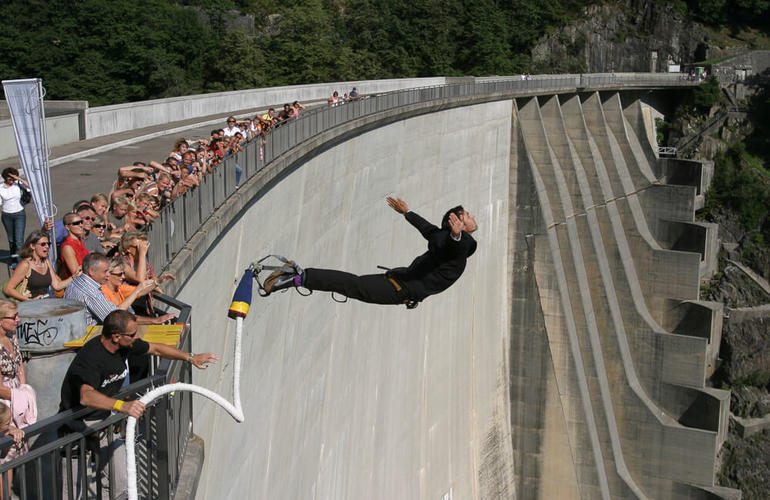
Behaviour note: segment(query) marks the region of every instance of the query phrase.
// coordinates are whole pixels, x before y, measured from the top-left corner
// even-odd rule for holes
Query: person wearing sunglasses
[[[96,252],[103,253],[104,251],[101,245],[99,235],[92,230],[96,215],[94,210],[89,203],[79,206],[76,212],[81,218],[83,221],[83,233],[82,240],[84,245],[89,252]]]
[[[85,305],[84,315],[86,326],[98,325],[103,323],[108,314],[117,309],[127,310],[130,304],[115,304],[109,301],[102,291],[102,286],[108,283],[109,277],[110,259],[99,253],[90,253],[83,259],[83,273],[75,278],[67,288],[64,297],[68,299],[77,300]],[[176,317],[176,313],[168,313],[157,317],[137,316],[138,323],[144,325],[165,323]],[[154,280],[148,279],[139,284],[137,295],[145,295],[157,285]]]
[[[139,285],[131,285],[126,282],[124,269],[125,265],[123,259],[116,256],[110,262],[108,270],[109,274],[101,289],[106,298],[120,309],[128,310],[130,312],[135,312],[131,307],[136,299],[149,293],[157,286],[155,280],[149,279]]]
[[[101,244],[107,235],[106,231],[107,227],[107,223],[105,219],[101,216],[97,214],[94,219],[91,232],[96,235],[98,239],[101,247]]]
[[[60,258],[59,275],[62,279],[66,279],[78,274],[81,270],[82,263],[84,258],[89,252],[83,243],[83,239],[85,235],[84,223],[84,219],[76,213],[67,213],[63,219],[67,235],[61,245]]]
[[[138,324],[136,316],[124,310],[115,310],[105,317],[101,335],[89,341],[80,349],[71,363],[62,382],[59,412],[86,407],[102,411],[88,415],[88,421],[78,421],[67,424],[67,430],[74,431],[83,430],[92,420],[108,418],[111,411],[118,412],[138,418],[144,413],[145,404],[137,400],[125,401],[116,397],[124,385],[134,381],[129,369],[130,358],[154,355],[167,359],[190,363],[201,370],[218,361],[218,356],[211,353],[195,354],[162,344],[146,342],[137,336]],[[113,485],[110,492],[102,492],[104,498],[122,498],[127,488],[125,443],[119,436],[112,439],[105,432],[100,440],[98,453],[104,471],[110,471],[110,478],[102,484]]]
[[[231,116],[227,119],[227,128],[223,129],[223,133],[224,137],[232,137],[235,133],[240,132],[240,128],[238,126],[235,117]]]
[[[10,299],[16,301],[23,301],[48,297],[49,287],[53,287],[55,291],[62,291],[72,281],[72,277],[62,280],[55,273],[49,260],[50,240],[47,232],[42,230],[35,230],[27,237],[19,254],[21,259],[14,272],[6,283],[3,293]],[[15,288],[26,278],[27,280],[26,290],[20,291]]]

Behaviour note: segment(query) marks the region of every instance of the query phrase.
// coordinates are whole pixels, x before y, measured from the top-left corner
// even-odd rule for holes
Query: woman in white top
[[[1,219],[9,240],[10,254],[15,254],[20,247],[24,239],[26,217],[24,206],[21,202],[22,188],[19,183],[24,184],[29,190],[29,184],[18,176],[19,172],[16,168],[9,167],[2,170],[2,176],[4,183],[0,185],[0,201],[2,204],[2,214]]]

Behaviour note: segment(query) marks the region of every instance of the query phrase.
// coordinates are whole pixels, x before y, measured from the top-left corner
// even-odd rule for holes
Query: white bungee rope
[[[139,400],[147,406],[155,400],[166,394],[177,391],[187,391],[201,395],[216,403],[230,414],[236,422],[241,423],[245,420],[241,405],[240,386],[241,352],[243,320],[247,313],[251,300],[251,289],[254,276],[254,269],[252,265],[245,273],[235,293],[229,312],[229,316],[236,319],[236,329],[234,353],[233,388],[233,400],[232,404],[220,395],[208,389],[196,385],[185,383],[174,383],[161,386],[154,389],[143,395]],[[126,431],[127,482],[128,500],[138,500],[136,460],[135,451],[135,430],[137,419],[129,415]]]

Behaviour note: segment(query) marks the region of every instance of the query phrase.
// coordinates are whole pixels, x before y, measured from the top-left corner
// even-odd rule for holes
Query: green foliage
[[[761,166],[761,161],[747,152],[743,144],[737,144],[730,147],[727,152],[718,154],[715,158],[715,171],[710,190],[707,196],[705,210],[712,213],[718,206],[723,205],[735,210],[739,215],[740,222],[748,230],[755,230],[762,221],[766,219],[768,208],[767,201],[770,197],[770,183]]]
[[[700,85],[693,90],[693,101],[696,108],[702,112],[707,112],[721,100],[721,91],[718,80],[712,76],[708,81]]]
[[[765,86],[761,92],[751,99],[749,106],[749,113],[754,131],[747,140],[747,149],[755,155],[764,158],[770,158],[770,86]]]
[[[731,25],[735,26],[745,24],[760,26],[767,26],[768,22],[767,17],[770,13],[770,0],[686,0],[688,10],[692,17],[703,23],[713,25]]]
[[[76,2],[60,0],[46,1],[11,0],[0,6],[0,14],[6,19],[14,19],[0,34],[0,44],[4,49],[0,54],[0,72],[4,78],[42,77],[50,98],[67,99],[88,99],[92,105],[131,101],[186,93],[200,89],[202,64],[197,55],[206,53],[212,45],[207,40],[214,38],[208,27],[200,23],[194,11],[158,0],[138,0],[130,2],[107,2],[103,0],[83,0]]]
[[[92,106],[195,93],[327,81],[408,77],[476,75],[506,75],[531,71],[530,50],[540,36],[571,21],[590,0],[531,0],[463,2],[459,0],[302,0],[296,3],[273,0],[134,0],[128,3],[103,0],[8,0],[0,5],[0,15],[12,20],[0,34],[0,73],[5,78],[42,77],[50,99],[87,99]],[[239,12],[254,14],[256,37],[240,31],[227,31],[227,21]],[[581,61],[576,56],[567,61],[555,61],[555,67],[543,70],[583,70]]]
[[[668,139],[671,128],[671,123],[670,123],[661,118],[655,118],[656,132],[656,136],[658,146],[664,146],[668,144]]]
[[[735,380],[734,385],[740,387],[750,386],[751,387],[766,387],[770,381],[770,373],[761,370],[759,371],[755,371],[748,375]]]
[[[42,77],[50,99],[87,99],[92,106],[161,97],[244,88],[343,80],[466,75],[508,75],[527,72],[584,72],[583,40],[574,40],[564,57],[533,68],[529,52],[539,38],[546,33],[559,35],[561,27],[580,16],[582,8],[596,1],[588,0],[478,0],[471,2],[456,0],[302,0],[293,3],[274,0],[134,0],[127,2],[104,0],[7,0],[0,4],[0,15],[11,21],[0,34],[0,74],[5,78]],[[715,22],[733,10],[756,23],[766,18],[769,0],[675,0],[675,7],[681,11],[686,2],[690,12]],[[230,19],[241,13],[254,15],[256,36],[228,29]],[[706,85],[700,96],[703,107],[714,101],[715,94]]]

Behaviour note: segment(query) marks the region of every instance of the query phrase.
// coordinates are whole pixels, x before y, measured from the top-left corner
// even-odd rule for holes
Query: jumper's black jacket
[[[428,296],[440,293],[453,284],[462,274],[465,268],[467,259],[475,252],[477,244],[474,238],[469,234],[463,231],[459,241],[455,241],[451,236],[450,230],[440,228],[430,223],[414,212],[410,211],[405,214],[405,218],[428,240],[428,251],[414,259],[409,267],[394,268],[387,273],[404,284],[413,300],[421,301]]]

